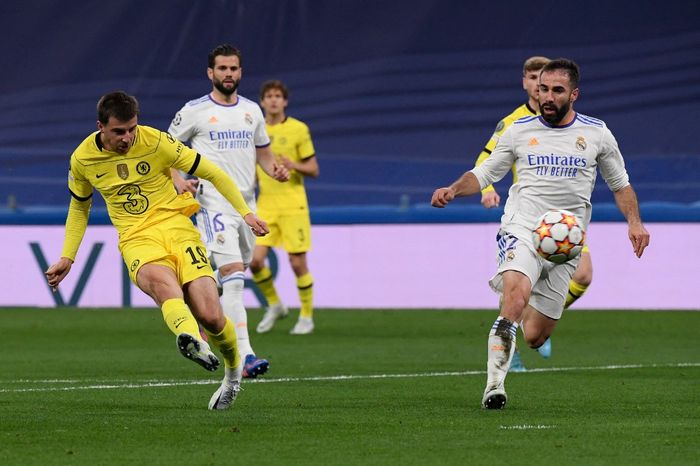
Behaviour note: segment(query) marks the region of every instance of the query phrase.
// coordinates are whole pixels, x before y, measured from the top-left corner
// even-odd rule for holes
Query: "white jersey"
[[[598,169],[611,190],[616,191],[628,185],[629,179],[617,142],[603,121],[577,113],[570,124],[560,127],[552,127],[540,116],[524,117],[514,122],[501,136],[491,156],[471,171],[477,178],[482,189],[499,180],[515,165],[519,180],[511,186],[501,221],[501,229],[528,239],[536,219],[550,209],[564,209],[575,213],[586,230],[591,216],[591,197]]]
[[[271,143],[266,131],[264,117],[258,104],[239,95],[236,104],[226,105],[216,103],[209,94],[198,99],[188,102],[175,116],[168,130],[171,135],[184,142],[189,142],[192,148],[204,157],[214,162],[220,167],[234,180],[251,210],[255,211],[256,147],[265,147]],[[204,209],[230,214],[236,216],[240,216],[210,182],[201,179],[197,199]]]

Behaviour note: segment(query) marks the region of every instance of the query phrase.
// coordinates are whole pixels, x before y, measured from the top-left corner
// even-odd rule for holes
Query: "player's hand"
[[[637,257],[641,257],[645,249],[649,245],[650,239],[650,235],[641,223],[629,224],[628,235],[633,247],[634,252]]]
[[[47,279],[49,285],[52,289],[52,291],[56,291],[60,283],[67,275],[72,267],[73,261],[67,258],[63,257],[61,259],[52,265],[46,270],[45,275]]]
[[[498,207],[500,203],[500,197],[496,191],[489,191],[482,193],[481,203],[484,207],[489,209],[491,208]]]
[[[435,190],[432,197],[431,201],[431,205],[434,207],[443,208],[450,202],[454,199],[455,195],[454,189],[449,187],[443,187]]]
[[[273,178],[280,182],[285,182],[289,180],[291,167],[290,169],[285,162],[292,163],[289,160],[281,156],[273,165]]]
[[[187,192],[191,193],[192,195],[196,195],[199,183],[199,179],[183,179],[179,180],[173,179],[174,184],[177,192],[180,194]]]
[[[264,236],[269,233],[269,229],[267,225],[264,221],[260,219],[253,213],[248,213],[244,218],[245,223],[251,227],[251,229],[256,236]]]

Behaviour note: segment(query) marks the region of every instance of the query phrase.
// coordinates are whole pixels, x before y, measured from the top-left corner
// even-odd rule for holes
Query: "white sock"
[[[487,385],[487,390],[498,387],[503,385],[509,368],[512,357],[515,351],[515,341],[518,324],[511,321],[501,316],[499,316],[494,323],[488,337]]]
[[[237,342],[240,355],[243,361],[248,354],[254,354],[249,337],[247,325],[247,313],[243,303],[243,293],[245,276],[244,272],[236,272],[221,278],[223,289],[223,293],[221,298],[222,306],[226,316],[230,318],[234,325],[237,337]]]
[[[235,368],[230,368],[226,367],[225,370],[225,378],[229,380],[230,381],[235,381],[240,382],[242,379],[242,364],[239,364],[239,366]]]

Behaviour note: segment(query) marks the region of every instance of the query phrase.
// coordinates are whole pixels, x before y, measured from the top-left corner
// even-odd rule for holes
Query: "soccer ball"
[[[545,259],[556,264],[562,264],[578,256],[584,247],[585,233],[574,214],[566,210],[551,210],[540,217],[536,223],[532,234],[534,246],[538,254]]]

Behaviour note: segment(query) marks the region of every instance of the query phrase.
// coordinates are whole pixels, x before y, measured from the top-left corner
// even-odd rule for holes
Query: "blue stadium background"
[[[499,119],[523,101],[520,78],[522,60],[530,55],[564,56],[576,60],[582,68],[581,94],[576,110],[605,120],[618,139],[640,201],[700,202],[699,102],[700,91],[700,3],[629,0],[606,2],[514,2],[426,0],[378,1],[269,0],[71,1],[5,0],[0,7],[4,72],[0,78],[0,207],[65,206],[68,201],[65,182],[69,152],[95,127],[95,101],[105,92],[120,88],[138,96],[142,106],[141,122],[164,129],[184,102],[208,93],[210,86],[205,74],[207,52],[220,42],[230,42],[244,50],[244,75],[240,93],[256,100],[258,87],[264,79],[282,78],[292,90],[289,113],[307,122],[311,128],[323,176],[307,183],[312,206],[426,204],[434,188],[449,182],[471,166]],[[613,198],[599,179],[593,201],[611,202]],[[475,197],[464,202],[479,204]]]

